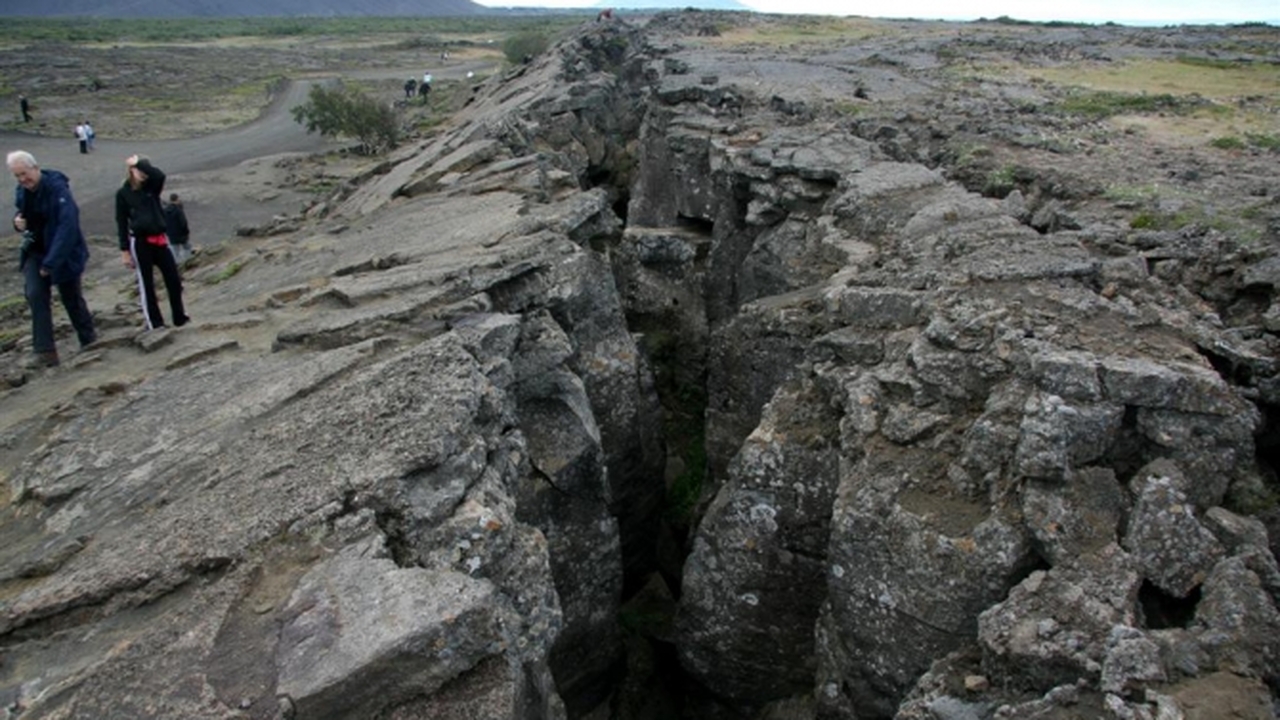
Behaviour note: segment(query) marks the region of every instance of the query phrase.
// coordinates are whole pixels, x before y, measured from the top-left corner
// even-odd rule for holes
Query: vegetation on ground
[[[1280,66],[1264,63],[1223,62],[1208,58],[1197,58],[1184,55],[1172,60],[1149,59],[1108,63],[1088,62],[1072,63],[1051,67],[1031,68],[1025,71],[1032,76],[1061,86],[1085,88],[1092,91],[1128,95],[1165,95],[1181,97],[1195,96],[1219,102],[1230,102],[1237,98],[1254,96],[1280,100]]]
[[[700,41],[722,46],[740,46],[749,45],[777,47],[804,44],[836,41],[841,42],[854,42],[868,38],[900,33],[899,29],[885,21],[863,18],[844,18],[824,16],[775,16],[763,21],[753,18],[751,22],[744,21],[742,17],[725,15],[717,18],[715,23],[709,23],[708,33]]]
[[[551,39],[546,33],[537,31],[524,31],[513,34],[503,43],[503,52],[508,61],[514,64],[518,64],[529,58],[535,57],[545,51],[551,45]]]
[[[432,18],[349,18],[69,19],[8,18],[10,32],[0,43],[0,47],[13,51],[13,61],[0,67],[0,96],[14,98],[21,93],[30,97],[36,122],[24,126],[16,113],[0,115],[0,128],[64,136],[82,117],[91,117],[101,137],[144,140],[204,135],[240,125],[257,117],[287,81],[337,75],[359,67],[433,68],[433,60],[448,51],[454,63],[503,65],[502,46],[508,37],[527,33],[550,39],[583,22],[582,14]],[[388,104],[402,96],[398,87],[388,86],[371,95]],[[70,52],[84,55],[77,63],[64,62]]]
[[[236,37],[292,37],[303,38],[376,35],[408,37],[489,34],[505,35],[525,31],[537,31],[552,34],[583,21],[580,15],[544,14],[533,16],[398,17],[289,18],[285,17],[150,19],[65,18],[6,18],[9,43],[106,43],[126,41],[152,43],[207,41]]]
[[[354,85],[338,82],[332,86],[312,85],[306,102],[292,109],[293,119],[304,125],[308,132],[317,132],[326,137],[355,139],[365,153],[376,154],[394,147],[399,139],[400,131],[398,114],[393,107],[372,98]]]

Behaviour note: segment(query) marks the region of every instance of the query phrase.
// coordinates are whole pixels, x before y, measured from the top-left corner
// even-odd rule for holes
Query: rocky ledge
[[[944,84],[957,52],[1027,55],[1047,64],[1065,53],[1206,53],[1226,30],[901,24],[905,32],[779,51],[712,42],[716,34],[770,21],[756,16],[678,12],[641,24],[592,22],[536,60],[483,84],[449,130],[393,152],[296,217],[283,218],[199,291],[198,325],[145,337],[106,316],[104,346],[6,391],[0,529],[0,703],[10,718],[773,718],[1270,718],[1280,680],[1280,575],[1269,538],[1276,531],[1276,220],[1274,155],[1217,157],[1136,144],[1117,159],[1097,132],[1047,111],[1049,88]],[[1161,229],[1133,221],[1137,209],[1092,191],[1122,169],[1129,178],[1194,185],[1202,212],[1231,214],[1252,197],[1256,227],[1201,223]],[[1020,161],[1000,188],[952,152],[976,137]],[[1273,29],[1241,30],[1276,56]]]

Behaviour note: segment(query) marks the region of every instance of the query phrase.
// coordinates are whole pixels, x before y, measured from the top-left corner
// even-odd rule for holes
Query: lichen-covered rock
[[[1165,681],[1167,677],[1162,664],[1159,645],[1135,628],[1121,625],[1113,628],[1108,639],[1108,647],[1102,667],[1100,687],[1103,692],[1124,696],[1137,689],[1147,685]]]
[[[1201,599],[1197,605],[1194,622],[1189,628],[1210,659],[1210,669],[1227,669],[1273,682],[1277,677],[1277,659],[1280,655],[1280,613],[1273,598],[1243,558],[1233,557],[1219,562],[1205,581]]]
[[[711,690],[744,705],[755,706],[805,692],[812,684],[814,674],[813,629],[824,594],[829,511],[835,490],[838,460],[832,449],[838,444],[839,430],[833,409],[817,400],[825,393],[821,384],[807,378],[781,387],[766,407],[761,421],[729,468],[729,478],[704,516],[684,571],[677,640],[683,666]]]
[[[978,625],[986,669],[1021,686],[1046,689],[1082,678],[1099,679],[1108,650],[1108,641],[1115,626],[1137,626],[1138,596],[1141,580],[1135,561],[1114,543],[1093,554],[1077,557],[1071,562],[1046,571],[1036,571],[1011,591],[1008,598],[980,614]]]
[[[400,569],[372,544],[352,546],[303,575],[282,613],[282,627],[276,662],[279,669],[277,692],[290,698],[296,711],[305,717],[340,718],[375,708],[392,707],[414,697],[430,693],[476,665],[480,659],[493,654],[515,638],[503,638],[504,624],[491,583],[451,571],[435,572],[419,568]]]
[[[1096,467],[1072,472],[1062,484],[1029,480],[1023,489],[1023,512],[1027,525],[1035,537],[1037,545],[1044,557],[1055,566],[1075,557],[1095,552],[1117,541],[1121,523],[1130,501],[1122,485],[1111,470]]]
[[[1139,473],[1134,480],[1136,499],[1128,521],[1122,543],[1132,556],[1144,577],[1165,592],[1176,597],[1185,597],[1202,582],[1225,552],[1220,543],[1197,519],[1195,507],[1178,488],[1179,482],[1170,476],[1148,470]]]
[[[832,712],[887,714],[931,662],[976,637],[978,615],[1002,597],[1031,562],[1030,542],[1021,529],[969,502],[925,492],[910,485],[910,477],[928,473],[928,458],[912,452],[892,453],[881,447],[869,447],[864,461],[844,471],[831,528],[827,601],[820,623],[820,687],[834,686],[834,695],[821,690],[818,701]],[[894,468],[915,467],[912,473],[898,473]]]

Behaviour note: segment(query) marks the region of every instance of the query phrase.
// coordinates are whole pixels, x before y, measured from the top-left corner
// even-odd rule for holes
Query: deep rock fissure
[[[1155,630],[1188,627],[1194,619],[1197,606],[1201,598],[1201,586],[1196,586],[1184,597],[1176,597],[1160,589],[1149,581],[1144,581],[1139,592],[1139,602],[1143,611],[1144,628]]]

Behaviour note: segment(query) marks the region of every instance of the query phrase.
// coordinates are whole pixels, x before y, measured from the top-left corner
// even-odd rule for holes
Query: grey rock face
[[[1132,626],[1136,624],[1137,596],[1141,579],[1132,559],[1117,546],[1111,545],[1096,554],[1082,557],[1077,563],[1034,573],[1010,592],[1008,599],[983,612],[979,620],[979,639],[984,649],[984,667],[1032,687],[1048,687],[1071,682],[1082,676],[1098,677],[1107,656],[1109,639],[1115,625]]]
[[[707,511],[684,569],[683,596],[677,623],[677,642],[684,667],[717,694],[748,706],[806,692],[812,685],[814,670],[813,629],[824,593],[829,510],[836,489],[838,426],[833,409],[812,401],[826,391],[811,380],[785,385],[765,409],[763,419],[730,466],[727,484]]]
[[[375,562],[372,549],[355,545],[303,576],[285,608],[276,662],[279,668],[277,692],[290,698],[296,711],[305,717],[340,718],[377,705],[393,706],[420,694],[428,694],[469,668],[472,657],[490,653],[504,644],[492,584],[457,573],[398,568],[388,557]],[[380,609],[376,616],[365,613],[370,606]],[[397,667],[396,673],[385,673],[386,667]]]
[[[1130,550],[1145,577],[1162,590],[1176,597],[1184,597],[1203,582],[1210,571],[1225,553],[1220,543],[1196,518],[1195,507],[1189,503],[1185,494],[1177,489],[1178,481],[1172,476],[1142,471],[1135,479],[1137,500],[1130,515],[1123,543]]]

